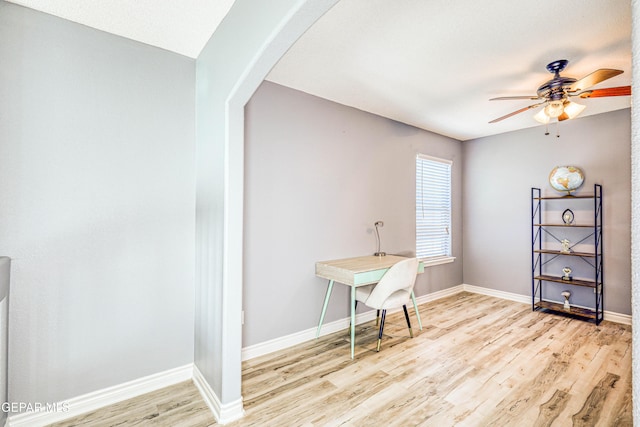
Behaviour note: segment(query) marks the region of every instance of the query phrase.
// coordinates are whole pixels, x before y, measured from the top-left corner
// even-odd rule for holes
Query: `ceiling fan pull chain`
[[[548,136],[549,134],[548,123],[546,123],[545,126],[545,136]]]
[[[560,137],[559,132],[559,121],[556,121],[556,137],[558,138]]]

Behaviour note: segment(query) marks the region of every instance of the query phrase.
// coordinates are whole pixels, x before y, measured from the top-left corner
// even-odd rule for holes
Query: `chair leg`
[[[382,315],[380,323],[379,335],[377,343],[377,350],[375,351],[379,352],[380,350],[381,344],[381,340],[383,332],[386,314],[386,310],[383,309],[382,311]]]
[[[376,315],[376,326],[378,326],[379,325],[380,311],[381,310],[377,310]]]
[[[410,334],[410,337],[413,338],[413,334],[411,326],[410,321],[409,315],[407,310],[406,305],[403,305],[403,308],[405,316],[409,330]]]

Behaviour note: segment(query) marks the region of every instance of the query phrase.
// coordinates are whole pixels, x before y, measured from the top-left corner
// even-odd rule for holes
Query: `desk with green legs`
[[[367,256],[319,262],[316,263],[316,276],[330,280],[329,281],[325,298],[316,335],[316,339],[319,337],[322,325],[332,290],[333,284],[337,282],[351,287],[351,327],[350,325],[351,358],[354,359],[355,333],[355,296],[357,287],[377,283],[391,266],[400,261],[406,259],[405,257],[392,255],[380,256],[375,256]],[[420,330],[422,330],[422,324],[413,290],[411,296]],[[419,266],[418,273],[424,273],[424,264],[420,261]]]

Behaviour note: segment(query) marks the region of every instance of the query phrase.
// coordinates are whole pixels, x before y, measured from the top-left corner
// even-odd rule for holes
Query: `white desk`
[[[377,283],[392,265],[407,258],[399,256],[389,255],[380,257],[372,255],[352,258],[318,262],[316,264],[316,276],[330,280],[329,281],[326,294],[316,335],[317,339],[319,336],[334,282],[338,282],[351,287],[351,325],[350,329],[351,337],[351,358],[354,358],[355,332],[355,296],[357,287]],[[422,330],[422,324],[413,290],[411,296],[420,330]],[[420,261],[419,266],[418,273],[424,273],[424,264]]]

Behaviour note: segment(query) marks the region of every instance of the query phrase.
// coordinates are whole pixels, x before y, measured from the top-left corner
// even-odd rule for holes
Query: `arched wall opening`
[[[263,14],[249,0],[237,0],[225,22],[209,43],[198,60],[197,73],[197,144],[198,148],[197,237],[196,368],[212,393],[213,406],[218,405],[216,416],[222,421],[229,421],[242,415],[241,384],[242,309],[243,233],[244,106],[272,67],[301,34],[338,1],[281,0],[266,7]],[[637,289],[638,277],[640,232],[637,225],[640,218],[640,203],[632,203],[632,311],[637,314],[640,301]],[[640,114],[635,106],[632,110],[632,201],[640,197],[638,165],[640,161]],[[633,83],[640,81],[640,6],[639,2],[632,2]],[[634,337],[633,390],[634,419],[640,419],[640,375],[638,370],[640,321],[633,316]]]
[[[196,190],[196,256],[194,380],[218,421],[223,424],[243,416],[241,389],[242,310],[244,155],[244,106],[271,69],[290,47],[314,22],[339,0],[279,0],[266,3],[257,3],[250,0],[236,0],[232,8],[205,47],[196,62],[196,145],[197,161]]]

